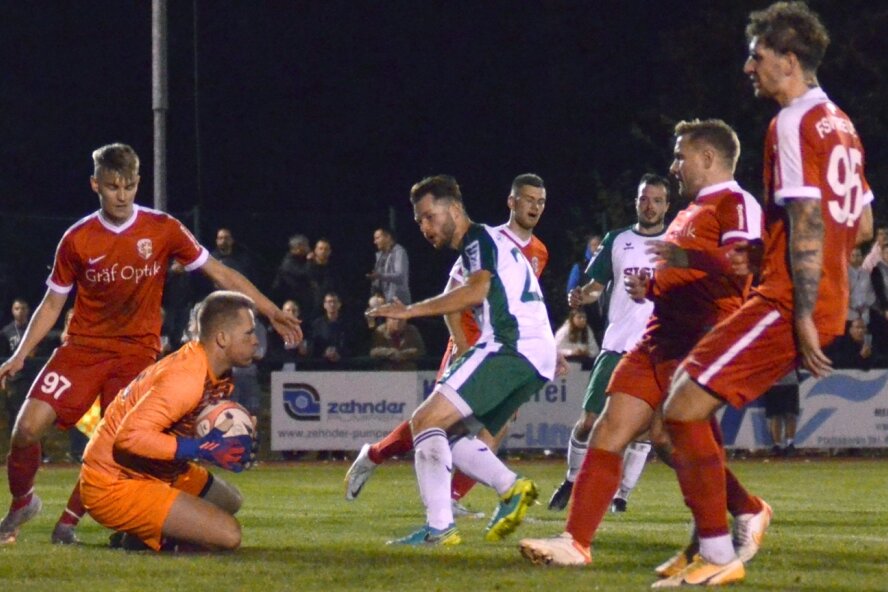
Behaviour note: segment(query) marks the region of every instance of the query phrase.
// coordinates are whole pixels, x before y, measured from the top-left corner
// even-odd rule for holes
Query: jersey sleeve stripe
[[[200,253],[196,259],[191,263],[184,266],[185,270],[190,272],[201,267],[205,264],[209,257],[209,252],[202,246]]]
[[[734,230],[722,234],[721,240],[722,244],[726,244],[735,240],[754,240],[762,237],[761,236],[760,232],[753,232],[741,230]]]
[[[782,110],[777,117],[777,142],[778,150],[777,159],[779,170],[777,193],[788,187],[805,187],[805,183],[801,141],[802,132],[801,127],[803,117],[810,109],[812,104],[808,102],[801,102]]]
[[[68,294],[73,288],[73,284],[68,286],[62,286],[54,282],[50,279],[47,279],[46,284],[51,291],[61,294]]]
[[[791,187],[781,189],[775,192],[775,203],[779,205],[784,205],[786,199],[821,199],[822,195],[820,188],[816,187],[810,187],[800,186],[798,187]]]
[[[756,239],[761,239],[763,226],[763,211],[761,206],[757,200],[748,192],[742,191],[741,195],[744,203],[745,225],[747,236],[743,238]],[[727,233],[723,239],[728,237]]]

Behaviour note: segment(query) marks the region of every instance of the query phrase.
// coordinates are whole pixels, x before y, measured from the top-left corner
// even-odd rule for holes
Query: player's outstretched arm
[[[832,362],[821,349],[817,330],[813,320],[813,313],[817,300],[822,272],[824,229],[820,201],[811,199],[787,199],[785,207],[789,218],[789,249],[793,291],[795,331],[801,360],[804,367],[817,377],[824,376],[832,370]]]
[[[365,313],[371,317],[385,317],[407,319],[417,317],[438,316],[459,311],[480,304],[486,297],[490,286],[491,274],[485,270],[480,270],[470,275],[465,284],[454,289],[420,302],[406,306],[398,301],[390,303],[369,310]]]
[[[7,377],[15,375],[24,366],[24,362],[27,357],[56,324],[67,299],[67,295],[48,289],[43,299],[37,308],[27,327],[19,345],[8,360],[0,366],[0,387],[5,388]]]
[[[258,290],[254,284],[237,271],[224,265],[214,258],[210,256],[206,263],[200,268],[209,279],[222,288],[242,293],[253,299],[259,312],[268,318],[276,332],[284,339],[285,344],[294,345],[302,341],[303,335],[300,325],[300,321],[291,315],[285,313],[277,307],[274,303]]]

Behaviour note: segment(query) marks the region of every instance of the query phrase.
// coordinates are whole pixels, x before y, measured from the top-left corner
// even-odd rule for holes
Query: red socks
[[[76,526],[86,511],[81,501],[80,488],[80,481],[79,478],[70,496],[66,507],[59,518],[58,523],[67,525]]]
[[[413,435],[408,421],[404,421],[393,430],[384,438],[371,446],[368,455],[371,461],[377,464],[381,464],[394,456],[407,453],[413,449]]]
[[[476,483],[477,482],[460,471],[456,470],[453,475],[451,485],[451,499],[458,501],[461,499],[473,488]]]
[[[725,474],[727,501],[727,508],[731,515],[736,516],[740,514],[757,513],[763,509],[759,499],[750,495],[741,484],[734,474],[725,465]],[[720,448],[724,449],[723,439],[723,435],[717,418],[713,415],[710,419],[710,423],[713,433],[713,437]]]
[[[699,537],[707,538],[729,534],[726,513],[726,471],[722,450],[717,442],[710,421],[681,422],[667,420],[665,424],[673,443],[675,468],[686,505],[692,510]]]
[[[600,449],[589,448],[573,488],[572,497],[565,530],[572,535],[577,542],[586,547],[590,546],[595,533],[607,511],[620,484],[623,456]]]
[[[11,506],[11,510],[16,510],[30,503],[35,477],[41,462],[41,447],[39,443],[23,448],[12,448],[7,457],[7,468],[9,488],[13,498]]]

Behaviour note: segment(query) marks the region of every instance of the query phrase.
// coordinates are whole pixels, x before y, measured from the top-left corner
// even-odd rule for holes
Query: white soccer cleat
[[[762,510],[755,514],[741,514],[734,518],[732,538],[737,556],[744,563],[750,561],[758,552],[762,543],[765,533],[770,523],[773,512],[771,507],[763,499],[758,498],[762,505]]]
[[[534,565],[579,566],[590,565],[592,560],[590,549],[575,541],[570,533],[565,532],[557,536],[544,539],[524,539],[519,542],[519,548],[522,555]]]
[[[362,447],[357,457],[347,472],[345,479],[346,488],[345,499],[349,501],[353,501],[357,497],[377,466],[369,457],[370,444],[365,443]]]

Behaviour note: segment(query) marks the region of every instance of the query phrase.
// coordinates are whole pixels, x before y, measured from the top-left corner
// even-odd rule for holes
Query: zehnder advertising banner
[[[433,371],[405,372],[383,371],[361,372],[342,371],[338,372],[272,372],[271,389],[271,444],[273,450],[357,450],[366,442],[375,442],[404,420],[409,419],[413,411],[433,390],[435,375]],[[589,373],[575,366],[567,376],[548,383],[522,407],[504,446],[521,449],[528,448],[553,449],[566,448],[571,428],[578,418]]]
[[[357,372],[276,372],[272,374],[271,406],[272,450],[358,450],[363,443],[376,441],[401,422],[410,418],[413,411],[434,388],[434,372]],[[838,371],[821,380],[806,377],[800,385],[800,412],[796,441],[796,447],[833,448],[888,447],[888,370]],[[572,427],[580,415],[582,400],[590,373],[573,365],[568,375],[547,384],[521,408],[503,446],[515,449],[566,449]],[[760,400],[742,410],[726,409],[720,419],[727,447],[753,449],[771,447],[764,410]]]

